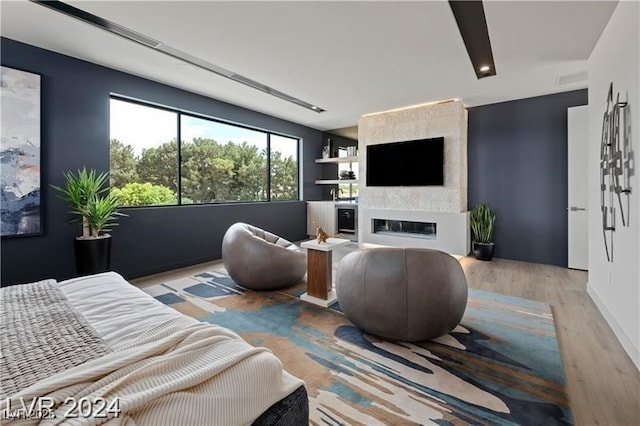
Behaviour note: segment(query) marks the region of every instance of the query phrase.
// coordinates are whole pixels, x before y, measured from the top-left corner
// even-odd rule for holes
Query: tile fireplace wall
[[[440,103],[408,108],[389,112],[364,116],[359,120],[359,174],[362,178],[359,187],[359,238],[361,242],[396,246],[433,248],[464,256],[469,252],[469,230],[467,204],[467,112],[460,101],[448,101]],[[368,187],[364,178],[367,171],[366,146],[371,145],[444,136],[444,186],[403,187]],[[435,239],[418,238],[374,233],[373,219],[401,220],[436,223],[437,234]]]

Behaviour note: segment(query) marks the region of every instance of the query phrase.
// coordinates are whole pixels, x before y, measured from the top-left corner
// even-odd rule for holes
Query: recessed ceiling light
[[[490,70],[490,66],[486,65],[482,66],[480,68],[481,73],[482,72],[488,72]]]

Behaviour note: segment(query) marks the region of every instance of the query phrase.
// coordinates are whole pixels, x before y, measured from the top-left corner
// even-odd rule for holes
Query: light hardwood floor
[[[608,425],[625,426],[640,425],[640,373],[625,352],[586,291],[587,273],[553,266],[498,259],[488,262],[478,261],[471,257],[460,259],[470,287],[545,302],[552,305],[568,387],[571,408],[577,425]],[[132,282],[139,286],[150,285],[223,267],[221,261],[217,261],[139,279]],[[350,249],[346,248],[334,254],[334,266]]]

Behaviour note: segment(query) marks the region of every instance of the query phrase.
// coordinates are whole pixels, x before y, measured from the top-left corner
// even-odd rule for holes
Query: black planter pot
[[[112,239],[110,235],[106,235],[93,239],[75,239],[74,245],[77,274],[80,276],[110,271],[111,243]]]
[[[490,243],[472,242],[472,251],[476,259],[484,261],[489,261],[493,258],[494,252],[495,247],[493,242]]]

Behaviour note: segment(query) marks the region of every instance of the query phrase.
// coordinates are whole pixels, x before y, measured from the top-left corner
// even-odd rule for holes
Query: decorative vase
[[[322,157],[323,159],[327,159],[330,158],[330,148],[328,144],[324,146],[323,145],[322,153]]]
[[[78,276],[89,275],[108,271],[110,270],[111,244],[112,239],[111,235],[107,234],[96,238],[87,239],[77,238],[74,242],[74,247],[76,263],[76,268]]]
[[[489,261],[493,258],[495,246],[493,242],[487,243],[477,242],[473,241],[472,244],[472,251],[476,259],[483,261]]]

